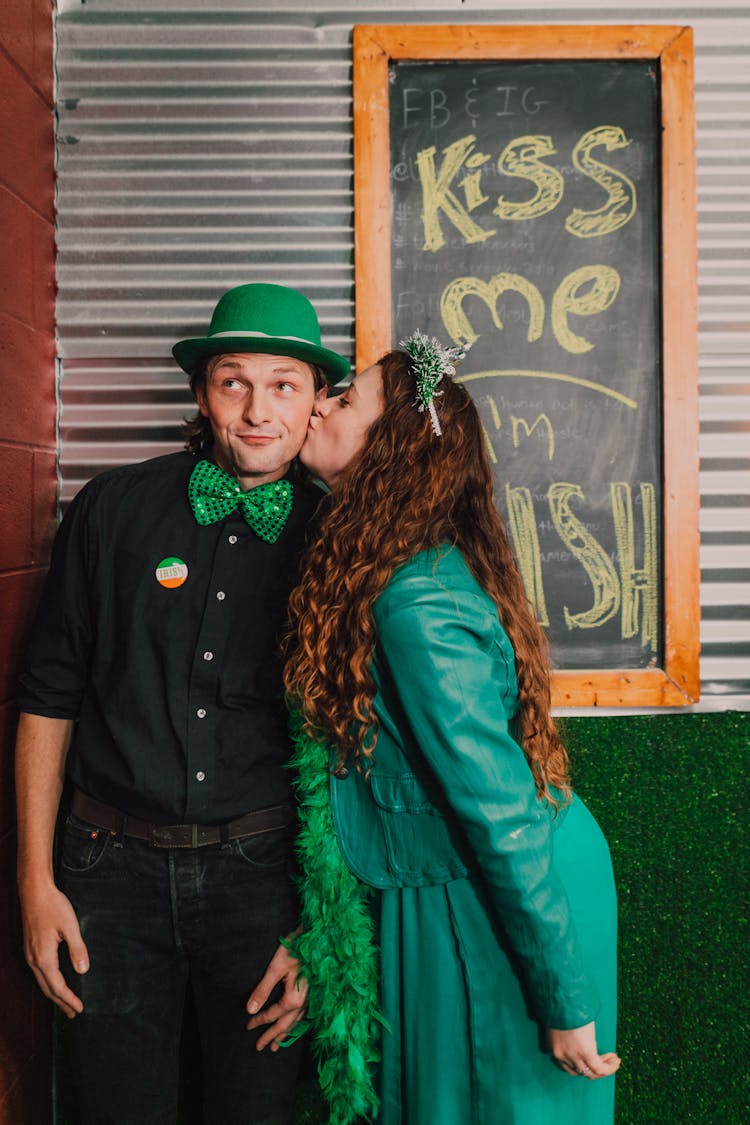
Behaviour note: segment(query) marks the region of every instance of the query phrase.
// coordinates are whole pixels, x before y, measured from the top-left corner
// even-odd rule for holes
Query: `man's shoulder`
[[[135,488],[152,487],[162,490],[169,490],[171,486],[181,488],[189,476],[196,461],[195,456],[185,451],[162,455],[142,462],[114,467],[97,475],[86,484],[79,495],[86,496],[91,502],[100,498],[112,499],[115,494],[129,492]]]
[[[308,518],[317,511],[325,495],[324,491],[312,480],[300,473],[292,473],[291,478],[294,490],[295,505],[303,509]]]

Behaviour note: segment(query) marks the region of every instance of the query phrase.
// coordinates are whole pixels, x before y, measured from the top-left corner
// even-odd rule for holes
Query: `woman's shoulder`
[[[475,582],[467,562],[460,548],[450,543],[445,543],[418,552],[396,568],[390,580],[391,584],[411,578],[420,576],[437,580],[447,575],[464,576],[470,581]]]
[[[392,590],[404,585],[413,584],[436,585],[457,584],[468,591],[485,594],[474,576],[461,550],[454,545],[447,543],[417,553],[395,570],[386,589]]]
[[[420,551],[395,570],[375,607],[376,618],[381,621],[400,610],[417,614],[426,612],[435,613],[443,609],[453,617],[458,610],[460,615],[483,619],[486,623],[497,620],[497,611],[492,600],[477,581],[460,549],[448,543],[437,547]]]

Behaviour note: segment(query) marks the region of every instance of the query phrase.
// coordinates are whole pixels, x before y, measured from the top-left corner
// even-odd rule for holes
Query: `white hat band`
[[[224,337],[246,337],[261,338],[303,343],[316,347],[320,347],[320,345],[309,339],[290,335],[274,335],[260,331],[246,330],[230,330],[211,334],[209,338],[214,339]]]

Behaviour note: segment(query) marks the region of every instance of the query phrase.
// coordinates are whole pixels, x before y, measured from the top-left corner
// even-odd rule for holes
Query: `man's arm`
[[[18,835],[18,879],[23,922],[25,956],[43,992],[70,1018],[83,1010],[82,1002],[67,986],[59,967],[58,946],[63,940],[67,944],[71,962],[78,973],[88,970],[88,955],[72,904],[55,886],[52,862],[53,836],[63,784],[65,762],[72,737],[73,721],[21,713],[16,744],[16,780]]]

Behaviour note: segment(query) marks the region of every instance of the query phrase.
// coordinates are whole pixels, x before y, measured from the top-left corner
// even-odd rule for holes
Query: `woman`
[[[589,812],[570,792],[567,757],[551,718],[545,642],[528,604],[507,538],[492,502],[492,481],[479,418],[467,391],[451,380],[455,356],[419,333],[359,376],[342,396],[324,402],[312,420],[300,459],[334,494],[291,602],[293,630],[285,686],[299,713],[296,756],[302,811],[303,933],[296,951],[310,984],[310,1021],[314,1025],[323,1087],[338,1123],[374,1114],[370,1077],[380,1053],[377,1086],[380,1125],[602,1125],[613,1119],[615,994],[615,901],[608,847]]]

